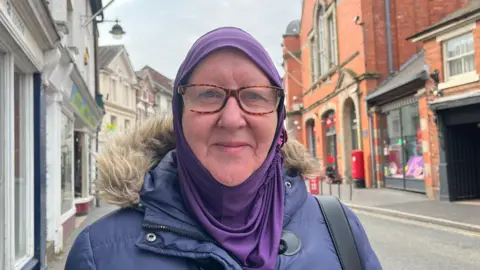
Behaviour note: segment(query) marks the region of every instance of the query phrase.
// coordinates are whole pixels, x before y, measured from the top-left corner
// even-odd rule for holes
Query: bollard
[[[353,193],[353,189],[352,182],[354,181],[349,181],[350,185],[349,183],[350,187],[350,201],[352,201]]]
[[[337,184],[338,188],[338,197],[341,201],[341,182]]]
[[[324,179],[323,177],[320,181],[320,194],[323,195],[323,185]]]

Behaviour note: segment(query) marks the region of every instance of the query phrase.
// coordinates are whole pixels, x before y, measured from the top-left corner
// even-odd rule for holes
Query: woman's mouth
[[[233,154],[238,153],[247,148],[248,146],[249,148],[249,144],[242,142],[220,142],[222,143],[217,143],[213,145],[219,150],[226,153],[230,153]]]

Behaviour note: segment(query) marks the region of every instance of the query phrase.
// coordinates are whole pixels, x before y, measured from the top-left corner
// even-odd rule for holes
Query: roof
[[[474,14],[480,11],[480,0],[471,0],[467,5],[449,14],[442,19],[436,23],[421,31],[407,38],[407,40],[412,39],[417,37],[428,33],[434,30],[446,25],[462,19]]]
[[[156,83],[171,91],[173,91],[173,81],[160,73],[151,67],[147,65],[140,70],[140,72],[148,72],[150,75],[152,79]]]
[[[124,45],[109,45],[107,46],[100,46],[98,50],[98,58],[99,68],[106,68],[114,59],[124,48]]]
[[[464,93],[456,94],[448,96],[437,98],[433,101],[429,102],[430,108],[433,110],[441,110],[448,109],[465,106],[476,104],[480,104],[480,90],[475,90],[475,91]]]
[[[298,35],[300,32],[300,20],[295,20],[291,22],[290,22],[287,27],[286,30],[285,35]]]
[[[381,96],[395,89],[399,88],[408,84],[418,79],[425,80],[426,71],[424,59],[424,52],[423,50],[418,53],[412,56],[405,64],[400,67],[399,71],[394,74],[380,85],[372,92],[364,99],[368,101]]]

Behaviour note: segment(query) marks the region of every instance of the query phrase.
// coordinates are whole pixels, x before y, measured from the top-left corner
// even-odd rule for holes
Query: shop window
[[[15,187],[14,185],[15,209],[14,211],[15,215],[15,259],[19,260],[27,255],[26,238],[27,235],[25,223],[26,223],[26,218],[25,214],[27,213],[26,205],[27,201],[26,195],[27,191],[27,182],[33,179],[26,179],[25,163],[24,148],[25,143],[23,141],[25,137],[24,121],[23,116],[21,96],[19,84],[19,76],[15,73],[14,82],[14,140],[15,150],[14,155]]]
[[[471,72],[475,72],[474,49],[474,39],[472,33],[467,33],[469,34],[462,35],[449,40],[445,42],[444,47],[445,71],[447,80],[451,77]]]
[[[62,215],[64,214],[73,208],[74,193],[73,186],[73,154],[74,140],[73,121],[64,114],[62,114],[62,121],[61,134],[62,138],[61,145],[61,186],[62,194],[61,211]]]
[[[401,129],[401,124],[400,113],[399,109],[388,113],[386,119],[387,117],[387,125],[388,137],[385,142],[385,148],[387,149],[384,153],[386,157],[386,163],[385,176],[397,178],[403,178],[403,158]]]
[[[418,104],[413,104],[388,112],[386,116],[387,136],[384,140],[384,173],[385,177],[398,178],[419,179],[423,179],[423,153],[421,139],[422,141],[419,117]]]
[[[408,106],[401,108],[402,126],[403,145],[406,165],[405,163],[404,173],[406,178],[423,179],[423,153],[421,141],[421,134],[418,104],[413,104]]]

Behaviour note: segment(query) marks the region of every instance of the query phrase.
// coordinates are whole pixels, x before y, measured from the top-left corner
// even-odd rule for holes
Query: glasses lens
[[[226,92],[222,89],[214,86],[207,86],[193,85],[191,86],[184,87],[184,93],[183,97],[186,108],[199,112],[212,112],[218,110],[222,105],[224,101],[226,96]]]
[[[277,91],[275,88],[264,86],[266,87],[254,87],[242,89],[239,93],[239,98],[243,108],[247,111],[253,113],[268,113],[276,110],[278,103],[279,99]]]

